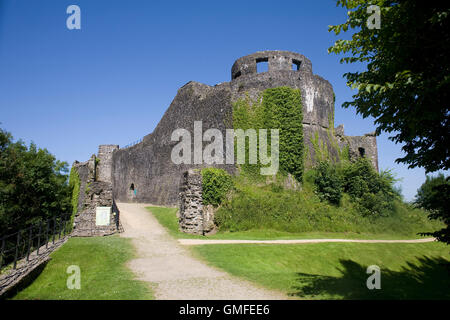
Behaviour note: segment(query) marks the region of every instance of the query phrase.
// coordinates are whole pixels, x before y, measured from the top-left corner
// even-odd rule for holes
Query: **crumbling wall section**
[[[97,180],[110,183],[112,182],[112,155],[114,151],[119,149],[119,145],[100,145],[99,148],[97,158]]]
[[[213,232],[215,228],[214,221],[214,208],[211,206],[204,206],[202,195],[203,190],[202,185],[202,176],[200,170],[189,170],[184,173],[181,185],[180,186],[180,200],[179,223],[180,231],[191,234],[204,235]]]
[[[77,170],[80,180],[80,188],[78,210],[75,215],[72,236],[101,236],[114,234],[120,230],[119,212],[113,198],[113,192],[111,180],[112,154],[119,147],[114,145],[100,145],[98,155],[92,155],[88,161],[83,163],[75,162],[72,166]],[[98,223],[97,210],[98,207],[110,207],[111,211],[107,222]]]
[[[372,164],[375,169],[379,172],[378,161],[378,152],[377,147],[376,136],[375,132],[369,133],[362,136],[346,136],[344,132],[344,125],[339,125],[335,130],[335,134],[338,140],[340,148],[347,147],[349,152],[349,160],[355,160],[362,157],[367,158]]]

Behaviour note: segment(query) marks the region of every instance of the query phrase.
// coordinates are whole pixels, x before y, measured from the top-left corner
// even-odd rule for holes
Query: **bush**
[[[363,216],[348,194],[343,194],[340,206],[336,206],[325,201],[321,201],[319,197],[314,191],[314,184],[304,181],[301,191],[297,191],[280,188],[273,184],[266,185],[250,184],[240,177],[234,178],[235,186],[232,191],[232,197],[228,197],[222,204],[215,214],[215,222],[219,227],[220,231],[272,230],[284,232],[348,232],[405,235],[412,236],[423,230],[432,231],[440,228],[442,224],[428,220],[422,209],[412,208],[398,200],[393,200],[394,210],[389,216]]]
[[[212,205],[216,207],[221,204],[226,197],[227,193],[231,190],[233,186],[233,182],[231,177],[225,170],[216,168],[206,168],[201,171],[202,177],[203,199],[203,205]]]
[[[348,193],[363,215],[389,215],[394,209],[394,200],[400,197],[399,196],[393,185],[395,180],[392,174],[388,171],[376,172],[370,162],[365,158],[361,158],[356,161],[343,166],[342,170],[344,186],[344,192]]]
[[[354,162],[344,162],[339,164],[335,164],[328,162],[321,162],[315,167],[314,174],[314,180],[315,190],[321,200],[326,200],[338,206],[344,192],[348,194],[358,212],[364,216],[386,216],[392,213],[394,209],[394,199],[400,199],[398,192],[393,186],[395,179],[389,171],[376,172],[369,161],[365,158],[361,158]]]
[[[314,179],[314,183],[316,187],[316,192],[322,200],[326,200],[335,205],[339,205],[340,201],[342,197],[343,189],[343,179],[336,167],[328,162],[321,162],[315,167],[316,174]]]
[[[435,237],[440,241],[449,244],[450,242],[450,212],[449,208],[450,198],[450,177],[445,178],[443,174],[439,174],[437,177],[431,177],[427,176],[426,180],[418,190],[416,197],[415,204],[429,211],[429,218],[435,220],[441,220],[445,223],[446,227],[432,233],[423,233],[426,235],[431,235]]]
[[[435,210],[440,203],[444,204],[444,203],[448,204],[448,194],[442,194],[441,191],[442,186],[450,183],[442,173],[434,177],[426,176],[426,180],[417,191],[416,197],[414,202],[417,206],[427,210]]]

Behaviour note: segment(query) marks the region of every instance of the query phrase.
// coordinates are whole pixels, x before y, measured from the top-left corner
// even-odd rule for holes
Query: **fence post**
[[[49,220],[47,220],[46,223],[46,234],[45,232],[46,236],[46,249],[48,249],[48,238],[49,224]]]
[[[55,237],[56,229],[55,231],[56,225],[56,217],[54,217],[53,220],[53,240],[52,238],[53,245],[55,242]]]
[[[39,222],[38,237],[37,251],[37,255],[39,255],[40,244],[40,240],[42,227],[42,221]]]
[[[29,235],[28,247],[27,252],[27,262],[29,262],[30,248],[31,250],[32,240],[32,232],[33,226],[30,226]]]
[[[58,227],[59,232],[57,233],[59,233],[58,237],[59,241],[61,239],[62,223],[62,215],[59,220],[59,229]]]
[[[64,220],[63,227],[63,238],[66,234],[66,230],[67,220],[65,219],[66,217],[64,214],[63,218],[64,216],[63,222]]]
[[[18,252],[19,247],[20,243],[20,231],[18,231],[17,234],[17,238],[15,254],[14,260],[13,269],[16,269],[17,264]]]
[[[3,262],[3,257],[5,245],[5,238],[7,237],[3,237],[2,240],[2,242],[0,250],[0,270]]]

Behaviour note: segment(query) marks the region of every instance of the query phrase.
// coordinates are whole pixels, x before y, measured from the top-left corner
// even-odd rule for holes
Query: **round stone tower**
[[[332,87],[328,81],[319,76],[313,74],[311,61],[301,54],[287,51],[261,51],[240,58],[236,60],[232,67],[231,75],[232,79],[231,83],[233,100],[249,95],[251,99],[256,99],[261,91],[268,88],[284,86],[300,89],[302,94],[303,112],[303,123],[307,125],[318,126],[324,128],[329,128],[333,123],[334,101],[334,95]],[[259,72],[259,64],[268,64],[267,69]]]

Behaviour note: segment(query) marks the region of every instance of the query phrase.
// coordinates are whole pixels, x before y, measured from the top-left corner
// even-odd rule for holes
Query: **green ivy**
[[[203,200],[203,205],[212,205],[216,207],[221,204],[226,197],[228,193],[233,187],[233,182],[231,177],[225,170],[217,168],[206,168],[201,171],[202,176]]]
[[[330,161],[330,157],[327,145],[324,141],[320,140],[318,131],[315,131],[313,136],[311,133],[311,142],[314,150],[315,158],[316,162],[326,161]]]
[[[72,193],[71,203],[72,207],[72,213],[76,215],[78,207],[78,202],[80,190],[80,185],[81,185],[79,176],[77,170],[73,167],[72,167],[70,172],[69,181],[69,188],[71,189]]]
[[[289,173],[293,175],[298,181],[302,181],[304,162],[303,123],[301,94],[299,89],[293,89],[289,87],[278,87],[264,90],[256,101],[252,101],[248,96],[235,102],[233,106],[233,125],[234,129],[241,129],[245,130],[250,129],[268,129],[268,146],[270,146],[270,129],[279,129],[279,159],[280,171],[285,174]],[[258,154],[258,163],[253,165],[247,163],[241,166],[242,172],[254,175],[259,174],[260,163]],[[248,159],[248,145],[246,142],[246,159]]]

